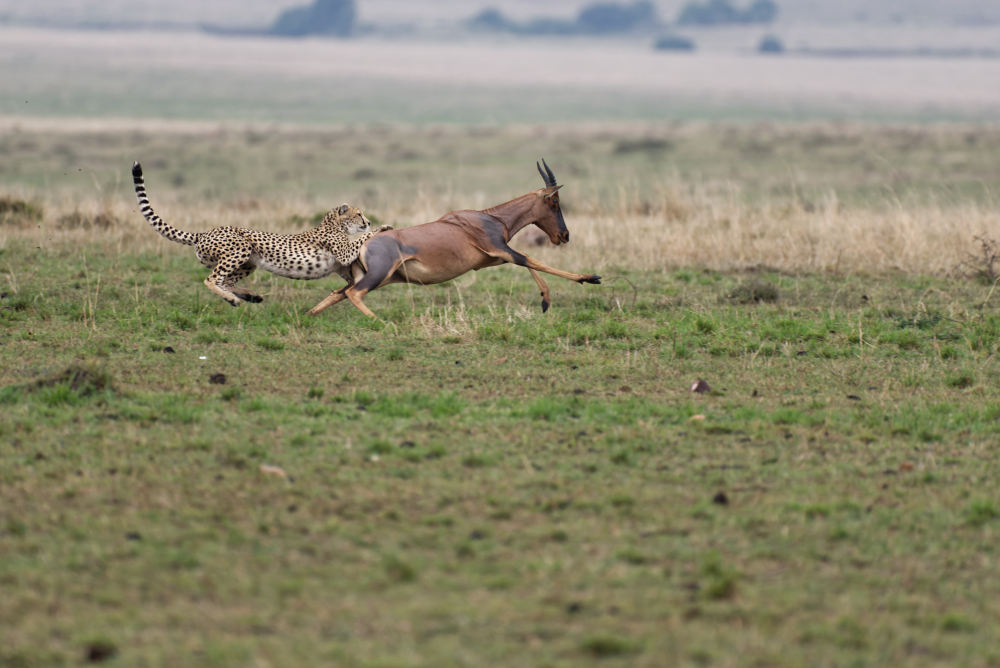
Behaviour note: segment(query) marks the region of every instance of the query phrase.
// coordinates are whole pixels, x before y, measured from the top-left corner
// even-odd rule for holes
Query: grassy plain
[[[27,666],[106,661],[115,665],[575,666],[582,665],[996,665],[1000,583],[995,577],[1000,520],[997,355],[1000,312],[989,274],[995,268],[974,237],[1000,238],[995,195],[999,135],[993,127],[682,125],[539,128],[352,127],[341,130],[142,128],[129,131],[8,129],[1,137],[0,195],[33,205],[5,215],[0,232],[0,665]],[[254,278],[266,302],[233,309],[208,293],[192,252],[157,238],[134,210],[127,169],[135,157],[144,161],[151,200],[162,216],[189,230],[227,222],[290,230],[345,198],[397,226],[422,221],[455,207],[489,205],[537,186],[532,161],[544,154],[562,183],[572,242],[564,249],[524,248],[563,269],[603,272],[602,287],[551,281],[553,307],[541,315],[533,282],[516,267],[493,268],[440,287],[389,287],[366,300],[383,319],[371,322],[344,304],[311,319],[304,312],[337,283]],[[699,395],[688,390],[699,377],[712,389]]]

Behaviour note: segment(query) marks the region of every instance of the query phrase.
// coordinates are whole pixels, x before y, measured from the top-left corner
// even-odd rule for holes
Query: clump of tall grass
[[[11,196],[0,196],[0,225],[6,225],[21,226],[36,223],[42,219],[43,215],[43,209],[41,205]]]

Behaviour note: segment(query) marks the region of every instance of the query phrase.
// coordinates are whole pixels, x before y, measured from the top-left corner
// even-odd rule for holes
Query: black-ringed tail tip
[[[140,163],[137,161],[135,161],[132,167],[132,173],[133,177],[142,177],[142,169]]]

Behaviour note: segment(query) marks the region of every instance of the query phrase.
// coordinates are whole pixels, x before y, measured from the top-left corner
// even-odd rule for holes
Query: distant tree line
[[[514,21],[495,8],[487,8],[465,22],[468,28],[524,35],[611,35],[654,30],[663,26],[653,3],[645,0],[630,3],[600,2],[584,6],[573,21],[544,17],[525,22]],[[684,26],[704,26],[766,24],[774,21],[778,13],[778,6],[774,0],[754,0],[745,8],[736,7],[727,0],[694,0],[684,6],[677,17],[676,24]]]
[[[283,11],[267,32],[272,35],[295,37],[311,35],[323,35],[341,37],[350,36],[354,31],[356,19],[355,0],[315,0],[312,5],[296,7]]]
[[[745,9],[741,9],[732,5],[728,0],[708,0],[704,2],[691,1],[683,7],[677,19],[678,25],[701,26],[766,24],[773,22],[776,18],[778,13],[778,5],[772,0],[755,0]]]
[[[552,18],[540,18],[525,22],[517,22],[510,19],[497,9],[493,8],[486,9],[466,21],[466,26],[472,29],[502,32],[524,35],[602,35],[619,34],[654,28],[661,23],[653,2],[641,0],[629,4],[603,2],[584,6],[574,20],[564,20]]]
[[[256,36],[267,35],[283,37],[303,37],[313,35],[321,36],[348,37],[354,33],[356,25],[356,13],[354,0],[315,0],[311,5],[294,7],[282,12],[270,27],[250,29],[211,25],[202,25],[203,30],[210,33],[234,36]]]

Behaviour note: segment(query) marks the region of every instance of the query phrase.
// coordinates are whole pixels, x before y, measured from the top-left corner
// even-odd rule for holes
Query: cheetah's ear
[[[345,203],[340,206],[338,210],[338,214],[342,216],[347,214],[350,208],[348,204],[346,203]]]

